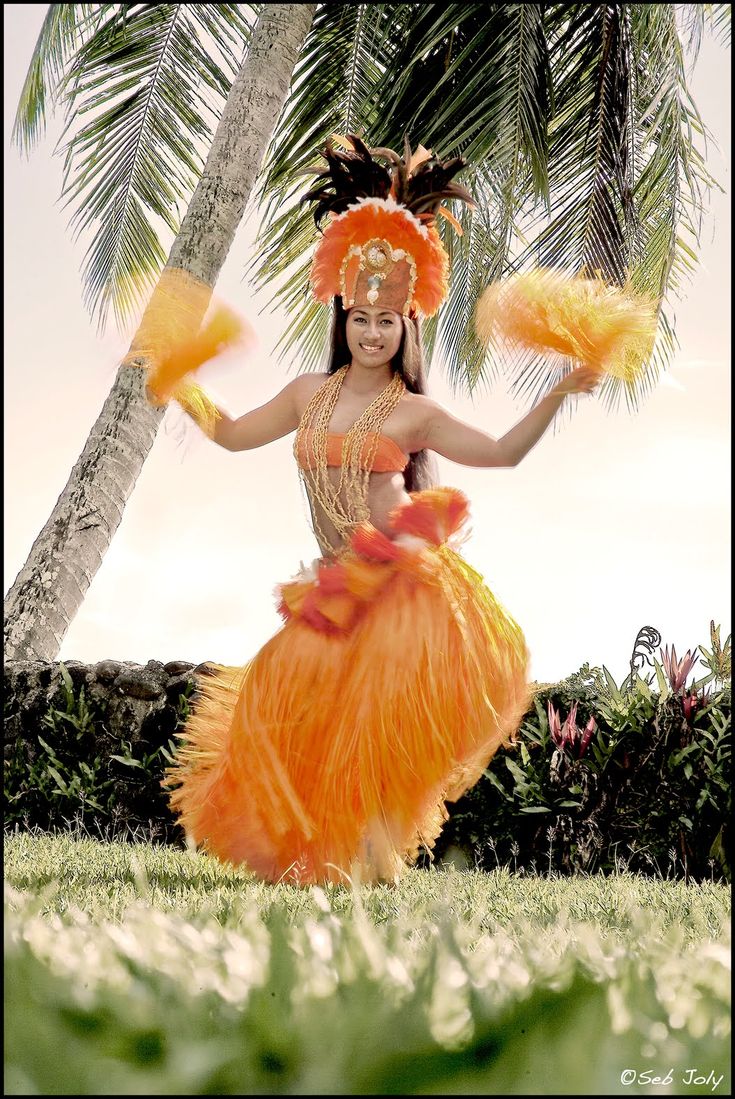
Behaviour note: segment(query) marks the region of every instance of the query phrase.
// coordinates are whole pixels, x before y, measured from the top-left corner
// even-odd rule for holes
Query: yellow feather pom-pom
[[[203,408],[202,398],[192,396],[194,389],[201,391],[190,383],[182,384],[183,380],[206,362],[237,342],[245,342],[252,335],[245,322],[226,306],[219,305],[204,326],[199,330],[212,297],[212,288],[183,269],[166,268],[163,272],[145,312],[128,358],[143,357],[147,362],[147,386],[151,399],[158,404],[165,404],[173,398],[191,408]]]
[[[602,279],[566,275],[559,271],[541,268],[490,284],[478,301],[475,316],[475,327],[479,340],[487,345],[512,344],[543,354],[553,353],[571,358],[627,381],[635,380],[652,351],[657,324],[655,303],[629,289],[609,285]]]

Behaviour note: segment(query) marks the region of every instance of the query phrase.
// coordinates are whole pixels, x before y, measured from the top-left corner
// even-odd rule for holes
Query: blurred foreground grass
[[[411,871],[400,885],[309,888],[265,885],[208,857],[169,848],[20,833],[5,838],[5,1094],[638,1094],[730,1094],[730,894],[727,887],[621,876],[538,879],[505,872]],[[664,1085],[620,1082],[625,1069],[664,1077]]]

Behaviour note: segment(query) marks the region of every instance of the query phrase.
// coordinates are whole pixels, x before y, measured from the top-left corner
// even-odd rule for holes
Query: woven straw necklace
[[[334,372],[317,390],[307,405],[298,427],[294,444],[294,453],[298,460],[299,452],[305,456],[304,468],[299,462],[299,471],[308,495],[316,502],[333,525],[342,540],[346,542],[355,527],[369,518],[368,498],[369,480],[378,447],[382,426],[398,404],[405,391],[405,385],[399,373],[395,373],[390,382],[367,407],[345,435],[342,450],[339,480],[335,486],[329,476],[327,459],[329,427],[349,366],[345,366]],[[316,509],[312,508],[315,535],[323,551],[332,547],[319,524]]]

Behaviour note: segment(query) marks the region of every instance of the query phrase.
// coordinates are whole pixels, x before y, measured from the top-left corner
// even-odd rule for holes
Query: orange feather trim
[[[354,551],[367,560],[383,563],[388,563],[398,561],[404,552],[394,541],[367,522],[356,529],[352,536],[350,544]]]
[[[478,301],[475,316],[475,329],[481,342],[492,345],[510,343],[542,354],[551,353],[570,357],[627,381],[635,380],[653,351],[657,323],[655,303],[629,289],[610,286],[601,279],[572,276],[551,269],[538,269],[490,284]]]
[[[448,258],[436,228],[421,226],[419,220],[405,209],[386,200],[365,199],[330,221],[314,254],[310,276],[315,297],[321,302],[329,303],[334,296],[342,295],[341,270],[350,248],[363,245],[373,238],[386,239],[394,250],[402,250],[413,258],[416,265],[416,283],[409,306],[417,309],[425,316],[432,316],[439,308],[448,293]]]
[[[404,504],[395,509],[391,516],[392,526],[396,531],[413,535],[436,545],[443,543],[460,529],[468,517],[469,505],[463,494],[454,489],[442,487],[422,491],[408,504]]]

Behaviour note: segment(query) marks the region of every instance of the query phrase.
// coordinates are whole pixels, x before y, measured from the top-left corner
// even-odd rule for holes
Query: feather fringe
[[[302,884],[327,881],[395,879],[423,847],[431,849],[447,817],[445,801],[457,799],[476,782],[498,748],[511,740],[529,703],[528,654],[521,630],[476,574],[445,542],[410,555],[415,567],[396,567],[396,561],[370,562],[364,575],[381,569],[389,580],[367,592],[363,615],[351,629],[335,631],[311,624],[307,613],[295,614],[244,670],[225,669],[206,679],[183,738],[184,744],[165,781],[174,787],[170,802],[192,840],[223,859],[245,864],[264,879]],[[345,572],[331,572],[349,561],[348,555],[336,565],[324,565],[325,598],[338,599]],[[445,526],[449,512],[459,517],[467,503],[459,492],[443,500],[436,526]],[[319,580],[302,581],[303,609]],[[420,492],[413,498],[417,509],[426,505]]]
[[[350,208],[327,226],[314,254],[310,276],[315,297],[326,304],[335,296],[342,294],[343,264],[352,246],[362,246],[374,238],[388,240],[393,250],[402,250],[414,259],[416,267],[416,280],[412,301],[425,317],[431,316],[438,310],[448,291],[448,258],[438,233],[433,226],[421,226],[413,214],[398,206],[394,209],[383,208],[367,200]],[[355,268],[353,279],[358,276]]]
[[[558,271],[541,268],[490,284],[478,301],[475,316],[475,328],[481,343],[497,347],[503,343],[513,344],[543,354],[553,353],[572,358],[629,382],[635,379],[652,353],[657,323],[655,303],[628,288],[609,286],[601,279],[566,275]]]

